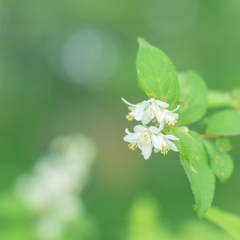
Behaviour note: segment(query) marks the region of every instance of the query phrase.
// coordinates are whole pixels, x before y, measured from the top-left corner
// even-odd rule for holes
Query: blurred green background
[[[161,206],[161,217],[172,232],[178,232],[182,223],[190,218],[202,224],[209,224],[204,220],[198,220],[192,207],[194,202],[189,183],[176,153],[171,152],[165,157],[158,154],[154,155],[146,162],[142,157],[139,151],[131,152],[122,138],[126,127],[132,128],[135,123],[128,122],[125,118],[127,111],[126,105],[121,101],[121,96],[133,103],[137,103],[147,98],[138,88],[136,78],[135,62],[138,46],[136,39],[140,36],[161,49],[169,56],[178,71],[195,70],[204,78],[209,89],[230,90],[240,86],[240,1],[236,0],[219,1],[213,0],[123,0],[108,1],[104,0],[70,0],[66,1],[48,0],[0,0],[0,7],[0,191],[4,193],[10,191],[19,175],[31,170],[38,158],[47,153],[50,141],[59,136],[74,133],[81,133],[91,136],[97,143],[98,153],[87,185],[81,195],[88,213],[94,220],[99,229],[99,239],[109,240],[127,239],[128,217],[132,205],[137,198],[146,194],[151,195]],[[232,142],[233,148],[231,155],[234,160],[235,169],[230,179],[221,185],[217,180],[215,196],[213,204],[225,210],[240,215],[240,197],[239,184],[240,178],[239,147],[239,138],[235,137]],[[204,128],[201,124],[194,124],[191,128],[202,132]],[[2,223],[5,219],[0,217],[0,233]]]

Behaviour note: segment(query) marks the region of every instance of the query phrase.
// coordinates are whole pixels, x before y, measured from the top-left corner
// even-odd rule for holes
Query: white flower
[[[129,132],[127,128],[126,131],[127,135],[124,138],[125,141],[131,143],[128,145],[130,149],[135,150],[138,146],[141,151],[142,149],[142,154],[146,160],[149,158],[152,152],[152,148],[154,147],[154,152],[156,153],[160,151],[163,155],[167,154],[170,149],[176,152],[178,152],[178,150],[174,142],[170,141],[171,140],[175,141],[180,139],[170,134],[166,135],[165,135],[161,132],[164,127],[164,125],[163,124],[160,128],[154,127],[152,126],[148,128],[141,125],[138,125],[134,127],[134,133]]]
[[[124,138],[125,141],[131,143],[128,145],[130,149],[134,150],[138,147],[142,150],[142,154],[145,159],[147,160],[150,156],[152,152],[152,148],[153,146],[152,142],[156,139],[157,139],[158,142],[157,136],[154,134],[158,134],[159,132],[159,128],[151,126],[152,127],[147,128],[141,125],[136,125],[134,128],[134,133],[130,133],[127,128],[126,131],[127,135]],[[153,138],[154,135],[157,138]],[[158,146],[157,142],[155,145]]]
[[[161,119],[159,121],[160,125],[162,125],[166,124],[170,126],[174,126],[175,125],[177,121],[176,119],[178,119],[178,114],[173,112],[177,111],[180,106],[179,104],[178,107],[172,111],[166,110],[167,109],[162,109]]]
[[[170,149],[176,152],[178,152],[178,150],[174,142],[170,141],[171,140],[175,141],[180,139],[170,134],[166,135],[165,135],[160,132],[163,128],[162,126],[161,128],[159,128],[159,134],[158,132],[157,136],[153,136],[153,138],[151,138],[155,141],[153,141],[154,151],[156,153],[160,151],[161,151],[162,154],[167,154]],[[163,126],[165,125],[161,125]]]
[[[126,117],[129,121],[133,121],[131,120],[135,119],[138,121],[142,121],[142,122],[144,125],[149,123],[149,122],[155,118],[160,122],[160,121],[163,122],[161,107],[163,108],[167,108],[169,105],[168,103],[152,98],[146,101],[144,99],[144,101],[140,103],[135,105],[128,102],[124,99],[122,97],[122,99],[125,103],[129,105],[129,109],[131,112]]]

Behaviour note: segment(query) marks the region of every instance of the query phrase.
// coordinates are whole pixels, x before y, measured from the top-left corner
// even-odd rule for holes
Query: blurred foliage
[[[36,225],[35,220],[38,219],[36,215],[31,214],[28,207],[13,194],[8,191],[0,196],[0,220],[1,224],[0,233],[0,239],[23,240],[33,240],[37,239],[46,240],[65,240],[69,239],[73,240],[77,239],[92,240],[98,239],[98,231],[96,226],[93,220],[88,216],[84,216],[68,225],[65,230],[63,235],[59,238],[41,238],[37,237],[36,232]]]
[[[181,223],[176,231],[172,231],[171,228],[170,223],[166,224],[161,218],[161,211],[159,208],[159,203],[153,198],[144,196],[140,198],[134,202],[130,212],[129,221],[129,228],[127,240],[142,240],[146,239],[153,240],[188,240],[193,239],[199,240],[203,239],[210,240],[231,240],[232,238],[227,235],[221,230],[217,228],[205,221],[194,219],[189,219],[182,222]]]
[[[30,169],[38,157],[45,154],[49,142],[56,136],[77,132],[86,133],[95,138],[100,149],[90,182],[84,193],[84,200],[90,215],[94,215],[101,230],[101,239],[122,239],[120,226],[126,225],[126,215],[130,204],[136,195],[148,191],[162,204],[162,214],[166,222],[171,222],[171,229],[177,229],[181,223],[184,229],[214,238],[209,232],[212,226],[199,223],[191,206],[194,201],[187,179],[176,154],[171,153],[164,158],[157,156],[147,161],[143,161],[140,155],[129,151],[123,141],[126,110],[120,98],[124,97],[131,102],[137,102],[146,97],[139,91],[136,81],[135,61],[138,45],[136,40],[140,35],[164,51],[175,64],[177,71],[196,70],[207,83],[209,88],[230,92],[233,88],[240,88],[239,78],[240,74],[239,62],[240,58],[240,3],[236,0],[223,1],[207,0],[168,0],[140,0],[117,0],[112,2],[105,0],[92,0],[88,1],[24,0],[20,1],[2,0],[0,4],[0,107],[1,111],[0,130],[0,189],[9,191],[14,181],[19,174]],[[231,178],[224,184],[217,184],[214,205],[240,215],[240,192],[236,190],[240,182],[239,162],[235,160],[235,170]],[[79,37],[84,30],[89,30],[87,37],[78,48],[86,50],[82,56],[77,49],[76,54],[71,58],[73,51],[69,46]],[[233,159],[238,159],[239,138],[235,137],[231,142],[234,150],[230,154]],[[70,57],[70,62],[78,61],[80,65],[74,66],[74,80],[69,73],[71,67],[63,56]],[[85,69],[87,84],[81,75],[77,83],[78,69]],[[15,231],[7,232],[12,235],[23,229],[20,222],[15,225]],[[203,132],[201,124],[195,123],[190,128]],[[94,56],[87,61],[85,66],[84,56]],[[88,42],[98,53],[92,51],[85,42]],[[2,239],[15,239],[6,235]],[[5,230],[1,226],[0,233],[4,234]],[[113,58],[116,64],[110,64]],[[220,105],[224,108],[230,105]],[[110,65],[112,70],[107,72]]]
[[[236,88],[231,91],[227,92],[229,91],[210,90],[208,93],[208,106],[209,108],[228,107],[234,108],[239,111],[240,111],[240,89],[238,89]]]
[[[235,239],[238,240],[240,239],[240,220],[239,216],[226,212],[223,211],[215,207],[210,207],[205,216],[205,218],[211,221],[220,227],[224,230],[231,236]]]

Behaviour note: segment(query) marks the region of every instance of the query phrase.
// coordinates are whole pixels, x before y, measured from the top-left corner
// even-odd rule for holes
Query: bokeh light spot
[[[84,29],[74,33],[68,38],[63,47],[61,57],[63,68],[65,72],[69,79],[75,82],[80,83],[86,85],[93,85],[98,84],[108,79],[110,75],[114,73],[118,63],[118,52],[117,47],[115,43],[111,37],[103,32],[92,29]]]

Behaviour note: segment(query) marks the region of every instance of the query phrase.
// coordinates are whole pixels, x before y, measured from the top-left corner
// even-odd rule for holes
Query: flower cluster
[[[179,107],[172,111],[165,109],[170,106],[168,103],[152,98],[148,100],[135,105],[128,102],[122,98],[123,101],[127,104],[130,111],[126,117],[130,122],[134,119],[142,122],[142,125],[136,125],[134,128],[134,133],[131,133],[127,128],[126,131],[127,135],[124,137],[124,141],[129,142],[129,148],[134,150],[138,147],[142,152],[143,157],[147,160],[150,156],[154,147],[154,153],[161,151],[162,154],[167,154],[170,149],[174,151],[178,152],[176,145],[171,140],[175,141],[180,139],[170,134],[166,135],[161,132],[166,124],[173,127],[176,123],[178,118],[178,114],[174,113]],[[149,124],[151,121],[155,123],[158,122],[160,127],[153,126],[147,127],[146,124]]]

